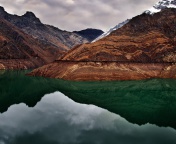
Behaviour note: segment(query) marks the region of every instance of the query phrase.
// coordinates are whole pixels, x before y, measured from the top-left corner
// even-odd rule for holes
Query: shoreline
[[[130,63],[122,62],[124,63],[118,62],[84,62],[78,61],[80,62],[70,61],[56,61],[52,63],[47,65],[46,65],[34,70],[30,73],[27,75],[34,76],[40,76],[44,77],[60,79],[78,81],[103,81],[124,80],[139,80],[157,78],[167,78],[176,79],[176,65],[173,63],[134,63],[128,62]]]

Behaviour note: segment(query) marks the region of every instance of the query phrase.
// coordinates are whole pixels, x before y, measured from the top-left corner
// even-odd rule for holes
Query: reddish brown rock
[[[6,69],[4,65],[5,64],[0,63],[0,70],[5,70]]]
[[[43,24],[41,22],[32,12],[27,12],[22,16],[13,15],[9,14],[0,6],[0,62],[4,65],[6,69],[24,69],[35,68],[51,62],[58,58],[74,46],[78,44],[82,44],[88,40],[76,34],[71,32],[63,31],[55,27]]]
[[[161,12],[157,13],[153,15],[144,14],[135,17],[128,23],[121,28],[113,32],[106,37],[94,43],[88,44],[84,44],[79,47],[77,47],[68,52],[61,60],[76,61],[108,61],[131,62],[175,62],[176,46],[176,9],[166,9]]]
[[[38,41],[37,41],[32,37],[26,34],[19,29],[8,22],[4,20],[1,19],[0,22],[0,63],[1,63],[6,67],[4,68],[16,69],[20,67],[21,70],[24,67],[24,69],[29,68],[35,68],[43,65],[53,61],[55,59],[60,55],[61,55],[66,51],[64,50],[60,50],[56,48],[50,47],[52,46],[44,47],[43,48],[43,44]],[[23,63],[23,65],[24,66],[19,66],[21,65]]]
[[[165,63],[164,64],[160,63],[129,63],[109,62],[79,62],[57,61],[55,62],[47,65],[40,68],[36,69],[28,75],[38,76],[42,76],[51,78],[55,78],[68,80],[83,81],[107,80],[137,80],[155,78],[176,78],[176,65],[173,65]]]
[[[154,78],[176,78],[176,64],[175,66],[176,58],[176,9],[165,9],[160,12],[153,15],[145,14],[135,17],[128,23],[121,28],[113,32],[108,36],[94,43],[89,44],[85,44],[76,47],[71,50],[65,55],[57,61],[53,63],[40,68],[33,71],[30,75],[50,77],[53,78],[60,78],[68,80],[136,80]]]

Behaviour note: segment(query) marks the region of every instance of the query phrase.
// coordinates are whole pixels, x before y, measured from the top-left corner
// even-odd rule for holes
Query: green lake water
[[[176,80],[162,79],[157,79],[137,81],[124,81],[102,82],[75,82],[37,77],[29,77],[24,75],[29,71],[0,71],[0,144],[73,144],[118,144],[176,144]]]

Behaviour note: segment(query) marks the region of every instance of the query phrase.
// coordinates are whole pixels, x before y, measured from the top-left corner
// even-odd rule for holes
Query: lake
[[[0,71],[0,144],[83,144],[134,144],[176,144],[176,80],[164,79],[157,79],[137,81],[123,81],[101,82],[76,82],[36,77],[29,77],[24,75],[30,71]]]

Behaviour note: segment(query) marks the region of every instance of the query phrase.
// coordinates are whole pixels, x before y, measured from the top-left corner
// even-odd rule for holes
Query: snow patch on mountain
[[[130,20],[128,19],[126,20],[121,23],[120,23],[114,27],[104,33],[93,41],[91,42],[95,42],[98,41],[98,40],[103,38],[107,36],[112,32],[120,28],[124,25],[128,23]]]
[[[167,8],[176,8],[176,0],[160,0],[160,1],[156,3],[153,7],[145,11],[145,13],[149,14],[153,14],[161,11],[162,9]]]

